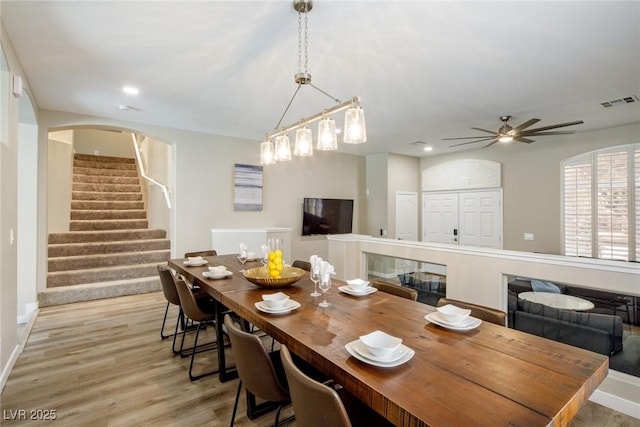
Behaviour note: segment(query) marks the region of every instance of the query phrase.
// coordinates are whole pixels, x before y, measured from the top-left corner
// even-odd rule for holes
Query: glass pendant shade
[[[367,139],[366,134],[366,129],[364,113],[363,109],[359,106],[347,109],[345,116],[344,143],[357,144],[366,142]]]
[[[337,148],[337,138],[335,126],[335,122],[331,117],[320,120],[318,127],[318,134],[317,149],[325,151],[336,150]]]
[[[288,135],[281,135],[276,137],[275,144],[275,161],[287,161],[291,160],[291,154],[290,141]]]
[[[305,126],[297,129],[295,142],[294,149],[294,155],[299,156],[309,156],[313,155],[313,148],[312,133],[310,129]]]
[[[262,165],[269,165],[275,163],[275,158],[274,145],[269,139],[261,143],[260,160]]]

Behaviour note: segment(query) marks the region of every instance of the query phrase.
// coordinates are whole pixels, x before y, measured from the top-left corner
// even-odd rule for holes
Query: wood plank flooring
[[[41,425],[46,421],[29,419],[31,415],[43,416],[55,411],[55,426],[139,426],[143,425],[166,426],[225,426],[229,423],[238,380],[220,383],[215,374],[191,383],[188,378],[189,359],[172,355],[170,339],[162,341],[158,334],[166,302],[160,292],[42,308],[25,347],[14,368],[1,395],[2,425],[20,426]],[[570,427],[640,427],[639,420],[589,402],[572,422]],[[273,422],[273,412],[250,421],[246,416],[245,399],[242,395],[235,426],[270,426]],[[215,352],[202,353],[197,360],[197,369],[215,368]],[[173,307],[168,324],[173,325],[177,310]],[[285,418],[293,413],[290,407],[282,413]],[[214,328],[206,328],[209,336]],[[232,352],[228,348],[227,354],[232,359]],[[24,410],[25,419],[19,411]]]

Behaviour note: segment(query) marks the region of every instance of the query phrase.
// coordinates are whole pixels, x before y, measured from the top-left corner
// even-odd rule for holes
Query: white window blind
[[[563,184],[563,242],[564,254],[570,256],[581,256],[620,260],[640,260],[640,143],[628,146],[616,147],[576,156],[564,162]]]

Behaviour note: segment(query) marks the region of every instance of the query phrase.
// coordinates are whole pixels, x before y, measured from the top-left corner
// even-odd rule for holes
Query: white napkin
[[[328,262],[326,261],[322,261],[320,265],[320,271],[321,279],[324,283],[325,282],[329,280],[330,276],[335,274],[335,270],[333,266]]]
[[[239,246],[240,253],[239,251],[239,253],[240,257],[245,258],[246,258],[247,254],[247,247],[244,243],[240,243]]]
[[[312,255],[310,258],[310,262],[312,271],[315,272],[319,272],[320,266],[321,261],[322,263],[322,258],[317,256],[318,255]]]

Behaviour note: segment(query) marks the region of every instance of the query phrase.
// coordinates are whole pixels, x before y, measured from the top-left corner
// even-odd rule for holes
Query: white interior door
[[[475,192],[429,193],[423,193],[423,241],[450,244],[497,248],[502,248],[502,193],[500,189]]]
[[[415,192],[396,192],[396,209],[395,222],[396,238],[400,240],[418,241],[418,194]]]
[[[501,194],[500,190],[489,190],[491,191],[473,192],[463,192],[459,194],[459,244],[473,246],[502,249],[502,223]]]
[[[458,193],[425,193],[423,197],[423,241],[427,242],[457,244],[458,216]]]

